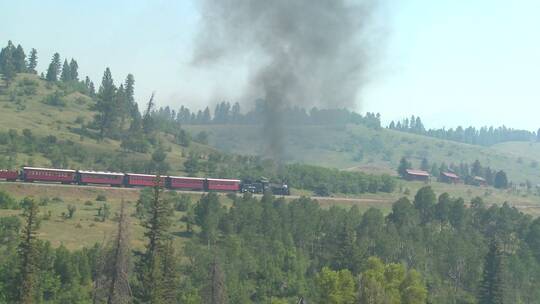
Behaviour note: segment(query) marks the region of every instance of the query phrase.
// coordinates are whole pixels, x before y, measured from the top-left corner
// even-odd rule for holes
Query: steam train
[[[128,173],[106,172],[79,170],[60,169],[29,167],[23,167],[21,171],[11,170],[0,170],[0,179],[4,179],[8,181],[41,182],[49,182],[65,184],[92,185],[106,185],[116,187],[151,187],[155,185],[158,180],[157,175]],[[270,184],[268,181],[244,182],[238,179],[228,179],[170,176],[159,176],[159,184],[163,187],[171,190],[200,191],[215,191],[249,193],[262,193],[269,191],[276,195],[289,195],[289,189],[287,184]]]

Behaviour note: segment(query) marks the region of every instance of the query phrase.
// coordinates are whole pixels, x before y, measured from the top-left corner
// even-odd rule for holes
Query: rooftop
[[[450,172],[443,172],[442,174],[447,177],[457,179],[459,179],[459,176],[454,173]]]
[[[68,172],[73,173],[77,172],[75,170],[63,169],[44,168],[35,167],[23,167],[23,170],[28,170],[45,171],[49,171],[64,172]]]
[[[412,175],[421,176],[425,176],[429,177],[430,176],[428,172],[422,170],[408,169],[406,170],[407,174]]]

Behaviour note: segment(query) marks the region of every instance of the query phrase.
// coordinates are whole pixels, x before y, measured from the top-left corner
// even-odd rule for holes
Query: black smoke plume
[[[282,157],[284,135],[280,115],[282,108],[290,106],[318,106],[328,108],[351,108],[356,104],[359,91],[366,78],[367,65],[372,49],[370,25],[376,1],[316,0],[201,0],[200,5],[203,25],[197,37],[193,62],[198,65],[205,65],[233,57],[255,57],[258,64],[252,68],[252,73],[243,96],[252,100],[259,98],[266,100],[266,107],[264,123],[264,133],[269,143],[268,155],[278,160]]]

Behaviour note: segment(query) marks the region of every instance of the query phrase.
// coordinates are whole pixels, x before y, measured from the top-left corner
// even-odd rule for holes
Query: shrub
[[[50,210],[49,209],[45,215],[44,214],[42,218],[44,221],[49,220],[51,219],[52,215],[52,211]]]
[[[77,116],[77,117],[74,122],[77,124],[83,124],[85,120],[84,117],[80,116]]]
[[[183,194],[176,200],[174,207],[175,206],[175,211],[180,211],[184,212],[188,210],[190,205],[191,205],[191,198],[189,195]]]
[[[89,201],[87,201],[83,204],[86,206],[93,206],[93,202]]]
[[[58,107],[63,107],[67,104],[66,103],[63,98],[62,93],[58,91],[55,92],[45,97],[42,101],[45,104]]]
[[[96,201],[100,201],[104,202],[107,201],[107,197],[103,194],[99,194],[96,198]]]
[[[0,191],[0,208],[3,209],[18,209],[19,206],[18,205],[15,199],[9,195],[9,194],[4,191]]]
[[[41,198],[39,204],[41,206],[47,206],[49,204],[50,200],[48,197],[43,197],[45,198]]]
[[[97,219],[102,222],[106,221],[109,218],[110,214],[110,208],[108,204],[104,203],[98,210],[98,215]]]
[[[330,192],[326,185],[322,184],[321,183],[314,191],[314,193],[318,196],[325,197],[330,196]]]
[[[68,218],[73,218],[76,211],[76,207],[72,205],[68,205],[67,209],[68,209],[67,219]]]

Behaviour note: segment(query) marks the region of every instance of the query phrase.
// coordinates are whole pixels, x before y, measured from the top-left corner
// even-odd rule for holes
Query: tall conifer
[[[500,246],[496,240],[492,240],[489,246],[489,250],[484,262],[483,278],[480,287],[479,304],[500,304],[504,303],[504,260],[503,253]]]
[[[78,81],[79,80],[78,75],[78,65],[77,61],[76,61],[72,58],[69,64],[70,74],[70,79],[76,81]]]
[[[18,253],[20,261],[19,282],[19,292],[18,299],[20,304],[34,303],[35,286],[37,277],[37,257],[38,253],[36,247],[36,235],[39,224],[38,213],[39,211],[37,202],[30,198],[26,198],[23,202],[24,211],[23,216],[25,223],[22,232],[22,240],[18,249]]]
[[[227,303],[227,298],[224,274],[218,261],[215,256],[214,259],[209,265],[208,282],[204,292],[205,303],[219,304],[223,304]]]
[[[55,53],[48,68],[46,76],[46,80],[49,81],[58,81],[58,77],[60,72],[61,64],[60,57],[59,53]]]
[[[103,76],[101,85],[98,92],[97,97],[96,109],[98,113],[95,117],[95,120],[99,128],[100,134],[100,138],[103,139],[106,134],[112,129],[115,124],[117,110],[115,102],[116,88],[114,84],[111,72],[109,68],[106,68]]]
[[[147,213],[143,225],[146,231],[144,235],[147,240],[145,248],[145,252],[141,253],[137,266],[137,275],[139,286],[137,296],[137,300],[141,303],[167,303],[166,296],[163,286],[164,269],[163,264],[166,260],[163,253],[167,239],[167,231],[170,226],[170,212],[169,203],[162,199],[162,186],[160,180],[160,176],[157,176],[153,190],[153,195],[147,206]]]
[[[14,63],[15,69],[17,73],[22,73],[26,72],[26,66],[27,66],[25,53],[21,45],[19,44],[14,51],[13,56]]]
[[[37,73],[36,69],[37,65],[37,61],[38,59],[37,54],[37,50],[34,48],[33,48],[30,53],[30,55],[28,65],[28,72],[35,74]]]
[[[64,82],[68,82],[72,80],[71,75],[71,70],[69,65],[67,59],[65,59],[63,65],[61,75],[61,81]]]
[[[14,56],[15,48],[10,40],[8,41],[8,45],[0,51],[0,73],[2,73],[4,77],[6,82],[6,86],[9,86],[10,82],[14,79],[17,71],[16,70]]]

